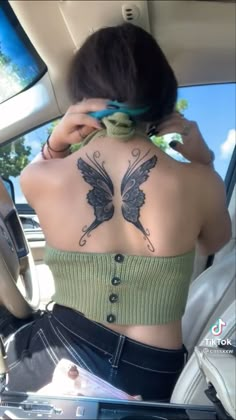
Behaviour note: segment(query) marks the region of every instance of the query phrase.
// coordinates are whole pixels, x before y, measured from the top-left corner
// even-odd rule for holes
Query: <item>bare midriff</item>
[[[148,345],[160,348],[173,349],[180,349],[182,346],[182,338],[181,321],[176,321],[167,324],[159,325],[123,325],[115,324],[111,325],[107,323],[102,324],[106,327],[112,330],[129,338]]]

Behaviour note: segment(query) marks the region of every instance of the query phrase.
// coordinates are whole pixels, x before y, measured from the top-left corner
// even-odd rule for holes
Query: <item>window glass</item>
[[[46,69],[45,65],[30,42],[23,29],[20,25],[13,11],[7,1],[2,1],[0,4],[0,83],[0,104],[33,84],[45,73]]]
[[[220,84],[203,86],[187,87],[179,89],[179,97],[184,98],[187,102],[187,109],[184,111],[185,117],[191,120],[197,121],[203,136],[208,145],[215,153],[215,160],[214,165],[216,170],[224,180],[236,142],[236,84],[232,83],[230,84]]]
[[[15,191],[15,201],[17,205],[26,203],[26,200],[20,188],[19,180],[19,176],[21,172],[27,164],[31,162],[34,158],[40,151],[48,136],[56,125],[61,119],[57,119],[38,128],[18,138],[14,141],[6,144],[7,145],[0,145],[0,176],[9,179],[13,182]]]

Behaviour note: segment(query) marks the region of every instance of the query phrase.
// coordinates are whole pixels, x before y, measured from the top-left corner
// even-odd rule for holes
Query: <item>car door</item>
[[[0,144],[0,176],[4,179],[8,179],[13,182],[14,192],[14,199],[16,208],[20,217],[21,222],[33,256],[36,267],[36,271],[40,285],[41,307],[44,307],[54,292],[54,288],[52,276],[50,271],[44,263],[43,259],[45,243],[45,239],[37,216],[28,203],[21,190],[19,180],[20,174],[24,167],[31,162],[40,151],[45,140],[51,132],[60,119],[56,119],[22,135],[11,141],[6,143]]]

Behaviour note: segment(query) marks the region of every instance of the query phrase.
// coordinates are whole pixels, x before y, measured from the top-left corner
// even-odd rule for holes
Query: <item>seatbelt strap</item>
[[[222,420],[233,420],[231,416],[227,414],[221,402],[217,397],[216,395],[216,391],[213,385],[211,384],[209,384],[207,390],[204,390],[205,393],[209,399],[214,405],[215,411],[216,409],[217,419]]]

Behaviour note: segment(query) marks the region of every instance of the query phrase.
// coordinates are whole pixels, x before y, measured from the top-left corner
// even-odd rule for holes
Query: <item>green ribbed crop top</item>
[[[173,257],[159,257],[139,256],[118,254],[86,253],[63,251],[46,246],[45,255],[45,260],[52,272],[55,284],[55,293],[52,299],[59,304],[80,311],[88,318],[98,322],[107,322],[121,324],[145,324],[149,325],[166,323],[181,319],[185,309],[190,280],[193,268],[194,257],[195,251]]]

